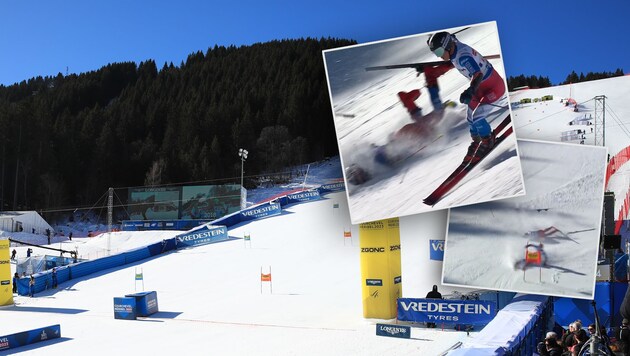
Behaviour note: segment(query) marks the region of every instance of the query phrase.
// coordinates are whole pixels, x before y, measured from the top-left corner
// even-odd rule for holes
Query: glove
[[[470,87],[461,93],[459,101],[460,101],[460,103],[468,105],[471,101],[473,96],[473,89]]]

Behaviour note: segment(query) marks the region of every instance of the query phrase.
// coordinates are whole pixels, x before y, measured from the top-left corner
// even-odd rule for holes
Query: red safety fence
[[[630,160],[630,146],[623,149],[610,159],[607,166],[605,182],[606,189],[608,189],[608,184],[611,177],[614,174],[625,164]],[[628,217],[630,206],[630,188],[629,188],[621,206],[618,214],[618,218],[616,222],[615,230],[615,234],[619,234],[624,218]]]

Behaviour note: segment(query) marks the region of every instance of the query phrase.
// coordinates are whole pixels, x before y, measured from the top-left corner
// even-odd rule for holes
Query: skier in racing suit
[[[437,78],[455,67],[459,72],[470,80],[470,86],[460,94],[460,103],[468,105],[467,116],[471,136],[473,141],[469,147],[465,160],[478,161],[488,151],[494,147],[495,137],[486,118],[492,109],[492,105],[483,105],[497,102],[504,97],[506,89],[503,79],[486,59],[473,48],[457,40],[455,36],[447,32],[438,32],[430,37],[427,43],[434,54],[449,62],[435,66],[428,66],[423,68],[428,88],[434,108],[439,111],[442,105],[439,95],[439,88],[437,84]],[[420,117],[418,108],[414,102],[417,96],[402,92],[399,97],[413,118]]]

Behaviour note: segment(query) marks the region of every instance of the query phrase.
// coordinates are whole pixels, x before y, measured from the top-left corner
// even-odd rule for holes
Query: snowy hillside
[[[16,306],[0,308],[0,336],[55,323],[61,324],[62,339],[19,349],[19,354],[81,354],[90,349],[93,355],[126,354],[175,354],[186,350],[186,354],[253,355],[437,355],[468,336],[463,331],[414,328],[411,340],[375,336],[375,321],[362,318],[361,281],[357,227],[350,224],[346,195],[342,192],[328,195],[320,201],[290,206],[279,216],[252,222],[229,230],[229,235],[238,239],[174,252],[127,266],[63,283],[58,290],[39,293],[35,298],[15,297]],[[403,297],[424,297],[433,284],[440,284],[441,263],[429,260],[429,239],[443,239],[446,228],[446,210],[402,218],[400,224],[402,252]],[[157,290],[160,312],[147,319],[136,321],[115,320],[113,314],[113,298],[135,292],[135,268],[143,268],[146,290]],[[110,242],[113,251],[164,239],[173,232],[123,232],[112,234]],[[106,237],[78,239],[79,251],[100,250],[106,245]],[[260,268],[266,273],[271,266],[273,294],[265,284],[261,293]],[[467,293],[467,288],[439,288],[445,295],[454,290]],[[352,231],[352,243],[343,240],[343,231]],[[251,235],[251,245],[246,245],[241,237]],[[18,247],[18,256],[25,255],[25,247]],[[44,251],[35,248],[35,255]]]
[[[421,88],[422,95],[416,102],[425,114],[432,110],[423,75],[418,77],[415,69],[400,69],[365,72],[364,68],[372,66],[440,60],[426,47],[427,34],[392,40],[328,51],[324,53],[342,163],[345,168],[355,163],[375,173],[375,178],[362,185],[346,184],[352,221],[356,223],[406,215],[522,195],[524,191],[514,135],[510,136],[480,166],[475,168],[449,195],[432,207],[421,202],[462,162],[471,141],[465,117],[466,107],[461,104],[447,111],[444,118],[436,125],[438,131],[421,143],[422,149],[393,170],[374,163],[374,145],[385,145],[393,133],[412,121],[404,106],[398,100],[397,92]],[[488,55],[501,53],[495,25],[491,23],[466,29],[456,35],[459,40]],[[439,78],[442,99],[458,102],[460,93],[468,87],[468,80],[456,70],[451,70]],[[507,113],[507,98],[495,104],[506,108],[494,107],[488,118],[494,128]],[[496,70],[504,77],[502,59],[490,60]],[[489,186],[488,181],[498,182]]]
[[[510,93],[510,99],[512,103],[519,102],[523,99],[530,99],[541,98],[546,95],[552,95],[554,100],[527,104],[511,105],[518,138],[560,142],[563,132],[579,129],[584,131],[584,145],[594,145],[597,132],[595,125],[595,111],[596,107],[594,97],[602,95],[606,96],[604,113],[605,121],[604,132],[600,136],[605,142],[608,152],[611,157],[630,144],[630,103],[628,99],[630,95],[630,76],[618,77],[547,88],[518,91]],[[617,218],[620,206],[630,187],[630,165],[626,164],[610,178],[607,190],[614,192],[616,197],[615,212],[615,218]],[[574,119],[591,118],[592,125],[569,125]],[[572,106],[567,106],[559,100],[573,98],[579,104],[577,113]],[[580,140],[573,140],[572,143],[579,143]]]
[[[598,249],[606,155],[606,149],[599,147],[518,140],[525,181],[527,196],[473,206],[451,209],[443,270],[443,283],[453,285],[581,298],[591,298],[594,292],[595,272]],[[530,264],[523,269],[526,247],[529,242],[542,252],[543,268]]]
[[[630,104],[627,100],[630,96],[630,76],[618,77],[539,89],[533,89],[511,92],[510,101],[514,103],[526,98],[541,98],[546,95],[553,95],[553,100],[512,106],[513,115],[518,138],[561,142],[561,132],[574,129],[582,129],[586,131],[585,144],[594,145],[595,132],[590,132],[594,125],[568,125],[573,119],[585,117],[595,117],[595,104],[594,97],[602,95],[606,96],[605,102],[606,108],[605,142],[611,156],[615,154],[630,144]],[[574,112],[572,106],[566,106],[559,100],[573,98],[578,103],[578,112]],[[579,143],[579,139],[572,142]]]

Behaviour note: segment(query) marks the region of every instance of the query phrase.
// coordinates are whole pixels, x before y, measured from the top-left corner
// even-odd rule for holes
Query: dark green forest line
[[[237,153],[239,148],[248,149],[247,175],[276,172],[287,166],[315,161],[338,154],[338,149],[321,50],[356,44],[348,39],[308,39],[282,40],[239,47],[216,47],[192,54],[178,66],[166,63],[159,69],[153,60],[136,63],[113,63],[91,72],[75,75],[33,78],[11,86],[0,86],[0,210],[45,210],[60,207],[92,205],[110,187],[125,187],[201,181],[209,181],[213,184],[240,183],[240,159]]]
[[[154,61],[113,63],[88,73],[33,78],[11,86],[0,85],[0,210],[51,210],[64,207],[90,206],[100,199],[109,187],[119,188],[197,182],[212,184],[240,183],[240,159],[237,154],[239,148],[247,149],[246,177],[278,172],[289,166],[320,160],[338,153],[322,54],[323,50],[355,44],[351,39],[308,39],[280,40],[246,46],[218,46],[194,53],[177,66],[165,63],[160,69]],[[551,86],[548,77],[520,76],[508,78],[509,89],[520,86],[540,87]],[[575,82],[624,74],[619,68],[615,73],[570,74],[566,81]],[[245,185],[252,189],[254,181],[249,179]]]
[[[528,77],[524,75],[520,75],[514,77],[510,76],[507,81],[509,90],[512,91],[517,88],[526,86],[530,88],[543,88],[552,86],[551,80],[547,77],[532,75]],[[619,68],[614,72],[588,72],[585,76],[584,72],[579,75],[574,71],[571,72],[563,82],[559,83],[559,85],[563,85],[602,79],[620,76],[624,75],[623,69]]]

